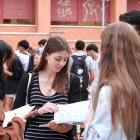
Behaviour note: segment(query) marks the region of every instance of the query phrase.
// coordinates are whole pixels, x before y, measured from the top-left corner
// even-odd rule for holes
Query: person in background
[[[130,11],[126,13],[120,15],[119,18],[120,21],[128,23],[132,25],[138,33],[140,37],[140,10],[133,10],[131,11]]]
[[[101,50],[100,69],[100,73],[99,80],[96,92],[94,95],[93,100],[92,106],[94,111],[92,119],[87,123],[84,133],[84,140],[91,140],[97,138],[100,140],[135,140],[138,134],[140,123],[140,93],[139,95],[140,87],[140,54],[140,41],[138,35],[132,26],[126,23],[122,22],[111,24],[105,28],[101,35]]]
[[[38,43],[38,48],[36,52],[36,54],[42,55],[44,49],[47,43],[47,40],[45,39],[41,39]]]
[[[89,87],[88,85],[88,90],[90,94],[89,98],[90,100],[90,105],[89,110],[86,117],[85,122],[85,123],[92,118],[92,116],[91,112],[93,112],[92,105],[92,100],[91,95],[92,97],[91,93],[94,94],[96,90],[98,83],[100,71],[99,66],[100,56],[98,46],[95,44],[89,44],[86,48],[87,55],[92,57],[93,61],[94,69],[94,79],[91,85]]]
[[[84,51],[85,47],[85,45],[84,41],[80,40],[78,40],[75,44],[75,46],[76,52],[75,52],[70,56],[69,63],[69,70],[70,72],[76,74],[79,78],[80,76],[81,88],[81,99],[82,101],[87,100],[88,100],[88,91],[87,89],[89,84],[90,86],[93,80],[94,74],[93,61],[91,57],[86,55]],[[81,66],[83,67],[80,67]]]
[[[35,50],[33,47],[29,47],[27,51],[28,51],[29,54],[34,55],[36,51]]]
[[[75,48],[76,52],[75,52],[70,56],[69,63],[69,69],[70,73],[72,73],[78,76],[80,80],[80,87],[81,91],[80,89],[81,101],[89,100],[88,99],[89,96],[88,87],[89,86],[92,84],[94,73],[93,61],[91,57],[86,55],[84,51],[85,47],[85,42],[82,40],[78,40],[75,44]],[[81,127],[80,130],[80,134],[82,134],[84,129],[82,125],[79,127]]]
[[[34,59],[34,67],[38,66],[39,63],[41,58],[39,54],[35,54]]]
[[[93,61],[94,69],[94,79],[91,85],[91,86],[88,87],[89,92],[93,92],[94,93],[96,89],[98,82],[100,70],[99,71],[99,66],[100,56],[98,46],[95,44],[89,44],[86,48],[87,55],[92,57]]]
[[[5,42],[1,40],[0,41],[0,140],[21,140],[23,138],[23,134],[25,129],[25,125],[22,118],[16,117],[14,117],[10,123],[9,123],[7,127],[3,128],[3,124],[4,120],[5,117],[4,112],[3,102],[5,97],[6,91],[6,78],[5,76],[3,66],[4,68],[4,63],[9,59],[11,58],[12,52],[11,47]]]
[[[35,67],[39,64],[42,54],[47,43],[47,40],[45,39],[41,39],[38,43],[38,48],[36,52],[35,51],[34,60],[34,67]]]
[[[6,75],[7,87],[6,97],[4,102],[5,104],[5,111],[10,111],[12,108],[13,104],[17,91],[17,89],[18,85],[23,73],[24,73],[23,67],[21,62],[18,57],[17,57],[12,49],[11,50],[11,56],[6,62],[4,66],[4,74]]]
[[[30,85],[30,89],[28,95],[28,103],[31,105],[36,106],[36,109],[34,111],[34,117],[29,120],[26,126],[25,139],[26,140],[28,139],[33,140],[39,140],[37,139],[44,140],[48,139],[51,140],[56,140],[60,139],[65,140],[74,140],[72,139],[71,139],[70,130],[71,130],[73,126],[64,124],[63,125],[55,124],[57,123],[53,120],[54,116],[54,112],[57,112],[59,109],[57,105],[58,104],[65,104],[73,102],[80,99],[75,98],[76,94],[72,96],[71,94],[75,94],[72,92],[77,90],[79,96],[80,88],[80,82],[75,76],[74,80],[72,77],[71,84],[70,81],[70,75],[68,72],[68,61],[70,54],[70,49],[65,39],[57,36],[53,37],[50,37],[45,47],[40,61],[38,65],[35,69],[32,76],[32,84]],[[26,94],[27,94],[23,88],[26,89],[27,85],[27,81],[28,79],[26,74],[21,80],[20,84],[19,85],[17,96],[15,100],[14,107],[15,108],[22,106],[25,102],[26,98]],[[48,127],[39,127],[39,125],[44,124],[45,124],[48,123]],[[70,84],[74,87],[70,88]],[[77,84],[76,82],[78,82],[78,86]]]
[[[86,49],[87,55],[92,57],[93,60],[96,60],[100,58],[98,46],[97,45],[92,43],[92,44],[87,45]]]
[[[30,46],[29,47],[29,42],[26,40],[22,40],[18,42],[17,47],[19,51],[19,53],[17,53],[17,55],[19,58],[23,66],[25,72],[28,72],[29,60],[31,55],[28,51],[28,50]]]

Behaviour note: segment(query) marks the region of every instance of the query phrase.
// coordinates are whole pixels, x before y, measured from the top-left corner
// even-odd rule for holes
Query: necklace
[[[46,96],[52,96],[54,94],[54,90],[52,89],[48,89],[45,93]]]
[[[48,89],[49,94],[50,93],[52,89]]]
[[[52,89],[48,89],[47,91],[47,95],[50,96],[52,93]]]

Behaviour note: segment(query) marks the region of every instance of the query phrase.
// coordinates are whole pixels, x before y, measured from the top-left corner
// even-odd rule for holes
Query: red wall
[[[21,1],[25,3],[25,1],[29,4],[32,1],[36,2],[35,3],[35,25],[14,25],[8,24],[10,25],[1,24],[0,27],[0,39],[2,39],[6,41],[10,44],[15,48],[16,48],[17,42],[22,39],[26,39],[30,42],[31,46],[35,48],[37,47],[37,43],[40,39],[44,38],[48,38],[51,36],[55,35],[59,35],[63,36],[68,40],[71,47],[73,47],[76,41],[76,40],[81,39],[88,43],[93,42],[99,42],[102,29],[101,26],[53,26],[49,23],[51,23],[51,18],[53,18],[53,12],[55,11],[56,7],[51,7],[51,5],[52,1],[56,2],[61,1],[75,1],[77,0],[9,0],[10,2],[13,1],[21,2]],[[111,7],[110,5],[111,22],[115,22],[119,19],[118,18],[121,13],[127,12],[127,4],[128,2],[128,10],[131,9],[129,6],[135,5],[137,7],[131,7],[137,9],[138,4],[136,0],[122,0],[124,1],[118,0],[110,0],[110,1]],[[90,3],[86,3],[87,5],[88,10],[92,12],[88,15],[87,18],[89,21],[90,19],[94,19],[95,13],[92,9],[93,8],[91,3],[93,0],[87,0],[85,1]],[[83,21],[83,19],[85,12],[82,13],[83,9],[82,6],[82,2],[84,2],[85,0],[78,0],[78,3],[81,3],[81,6],[77,7],[80,9],[81,7],[81,11],[79,13],[78,21]],[[2,11],[1,7],[2,3],[1,2],[4,0],[0,0],[0,15],[2,16]],[[97,7],[99,1],[102,1],[100,0],[95,0],[93,1],[96,2],[96,7],[94,4],[94,8]],[[101,14],[101,10],[100,12],[97,14]],[[106,15],[107,13],[108,9],[107,11],[106,9]]]

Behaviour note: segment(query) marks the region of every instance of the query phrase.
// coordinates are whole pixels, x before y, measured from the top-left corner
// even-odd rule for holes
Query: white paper
[[[59,107],[59,111],[55,113],[54,114],[54,121],[55,119],[56,123],[61,124],[61,123],[72,124],[83,124],[89,108],[90,101],[89,100],[87,101],[83,101],[71,104],[62,105],[58,105]]]
[[[28,114],[35,106],[32,106],[26,105],[24,106],[23,106],[14,110],[6,112],[5,113],[5,119],[4,120],[3,127],[6,127],[8,123],[12,120],[15,115],[18,116],[24,116]]]

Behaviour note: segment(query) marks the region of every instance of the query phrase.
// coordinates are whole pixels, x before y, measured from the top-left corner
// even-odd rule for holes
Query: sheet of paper
[[[54,120],[59,124],[63,123],[70,124],[81,124],[83,123],[85,118],[88,111],[89,106],[90,102],[91,101],[82,101],[80,102],[75,103],[71,104],[63,105],[58,105],[59,107],[59,111],[54,114]]]
[[[32,106],[26,105],[24,106],[23,106],[14,110],[6,112],[5,113],[5,119],[3,125],[3,127],[6,127],[8,123],[12,120],[15,115],[20,116],[24,116],[28,114],[35,106]]]

